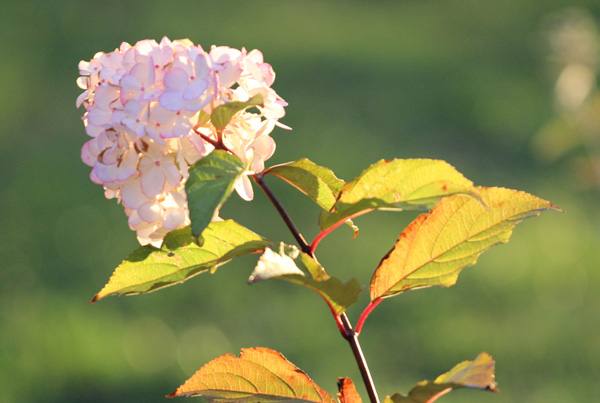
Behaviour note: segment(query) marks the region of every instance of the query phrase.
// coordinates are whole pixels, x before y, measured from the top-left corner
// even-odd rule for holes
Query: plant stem
[[[288,227],[294,237],[298,243],[302,251],[306,253],[310,254],[310,247],[298,230],[285,210],[281,204],[263,180],[260,175],[251,175],[254,180],[265,193],[275,207],[282,218]]]
[[[371,403],[380,403],[366,360],[364,356],[358,339],[358,335],[352,328],[348,318],[344,312],[340,317],[345,330],[344,338],[347,340],[351,348],[358,366]]]
[[[369,304],[365,309],[361,315],[357,323],[355,331],[357,335],[360,334],[363,325],[366,319],[371,312],[383,299],[379,298]]]
[[[347,315],[343,312],[339,317],[334,314],[335,319],[341,334],[349,343],[360,371],[364,383],[371,403],[380,403],[377,394],[369,369],[358,340],[358,333],[353,330]],[[251,175],[254,180],[265,193],[277,210],[301,248],[303,252],[308,254],[314,258],[314,249],[305,240],[281,204],[263,180],[261,174]],[[313,242],[315,248],[318,243]]]

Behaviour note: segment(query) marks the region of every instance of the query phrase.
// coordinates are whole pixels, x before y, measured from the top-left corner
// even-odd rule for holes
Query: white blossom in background
[[[262,53],[256,49],[249,52],[224,46],[214,46],[207,52],[187,39],[172,41],[165,37],[158,43],[153,40],[143,40],[132,46],[126,42],[111,53],[98,52],[90,62],[81,61],[79,65],[80,76],[76,82],[84,91],[77,99],[77,106],[86,108],[83,118],[86,133],[92,138],[82,146],[81,159],[92,168],[90,177],[93,182],[104,186],[106,198],[116,198],[123,204],[130,228],[136,231],[140,244],[160,246],[166,233],[190,224],[185,188],[189,167],[214,149],[213,145],[201,137],[217,140],[217,132],[210,122],[197,126],[201,111],[209,115],[214,108],[232,101],[247,101],[257,94],[263,95],[263,104],[258,106],[259,114],[243,111],[237,114],[223,131],[223,144],[243,161],[250,164],[250,174],[264,170],[264,162],[275,152],[275,143],[269,135],[275,126],[290,129],[277,121],[285,114],[286,104],[271,87],[276,76],[270,65],[264,62]],[[253,196],[252,186],[247,176],[243,176],[235,186],[242,199],[251,200]]]

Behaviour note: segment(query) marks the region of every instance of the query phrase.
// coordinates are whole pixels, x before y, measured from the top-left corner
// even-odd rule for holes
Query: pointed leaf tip
[[[442,396],[454,389],[463,388],[468,388],[498,392],[494,378],[495,363],[492,357],[486,353],[481,353],[472,361],[465,361],[458,364],[446,373],[441,375],[434,381],[424,381],[420,382],[405,396],[397,393],[392,396],[387,396],[384,403],[432,403]]]
[[[335,403],[335,399],[317,385],[301,370],[290,362],[281,354],[276,351],[266,348],[248,348],[243,350],[238,358],[229,354],[221,356],[205,365],[174,392],[166,397],[189,396],[203,396],[209,403],[216,402],[230,403],[243,401],[248,403],[295,401],[293,402]]]
[[[109,281],[90,303],[110,295],[125,295],[145,293],[183,282],[196,275],[206,271],[213,271],[236,257],[263,250],[270,242],[232,220],[225,220],[217,222],[211,222],[202,235],[204,242],[202,246],[197,245],[189,227],[179,230],[172,231],[166,236],[160,249],[150,246],[141,247],[136,250],[116,268]]]
[[[448,287],[454,285],[461,270],[466,267],[475,264],[480,254],[490,247],[508,241],[516,224],[529,217],[539,215],[542,210],[557,208],[551,203],[524,192],[502,188],[487,188],[479,187],[475,189],[483,202],[466,195],[454,195],[443,199],[429,213],[420,215],[403,231],[392,250],[382,259],[372,278],[370,288],[371,300],[392,296],[408,290],[433,286]]]

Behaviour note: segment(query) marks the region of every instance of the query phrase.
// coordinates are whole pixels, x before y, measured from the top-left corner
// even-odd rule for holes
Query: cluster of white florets
[[[116,198],[124,205],[130,228],[136,231],[139,243],[159,246],[167,232],[190,224],[184,185],[191,165],[212,151],[218,142],[250,165],[249,174],[264,170],[264,163],[275,151],[275,143],[269,135],[275,125],[286,127],[278,122],[287,104],[270,88],[276,76],[270,65],[264,62],[262,53],[257,50],[250,51],[214,46],[207,52],[187,39],[171,41],[165,37],[159,42],[144,39],[133,46],[125,42],[112,53],[97,53],[90,62],[80,61],[79,68],[81,76],[76,82],[85,91],[77,98],[77,107],[83,105],[86,110],[83,119],[87,134],[93,138],[82,147],[82,160],[92,168],[90,180],[104,186],[106,198]],[[260,93],[263,103],[257,107],[260,113],[239,112],[219,135],[207,117],[216,107],[232,101],[245,102]],[[235,186],[242,199],[251,200],[253,196],[250,180],[245,175]]]

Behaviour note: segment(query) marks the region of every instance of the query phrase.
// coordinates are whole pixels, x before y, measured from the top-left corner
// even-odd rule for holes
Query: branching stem
[[[358,332],[354,331],[346,314],[337,315],[332,311],[338,327],[342,335],[349,343],[358,366],[371,403],[380,403],[377,394],[367,363],[358,340]],[[322,237],[314,242],[312,246],[307,243],[281,204],[263,180],[262,175],[258,174],[251,177],[265,193],[276,209],[284,221],[299,245],[302,251],[310,255],[314,258],[314,250]],[[328,230],[323,237],[330,232]],[[341,225],[341,223],[335,226]]]
[[[345,330],[344,338],[347,340],[351,348],[358,366],[371,403],[379,403],[379,399],[366,361],[361,348],[358,338],[358,333],[353,330],[345,313],[340,317]]]

